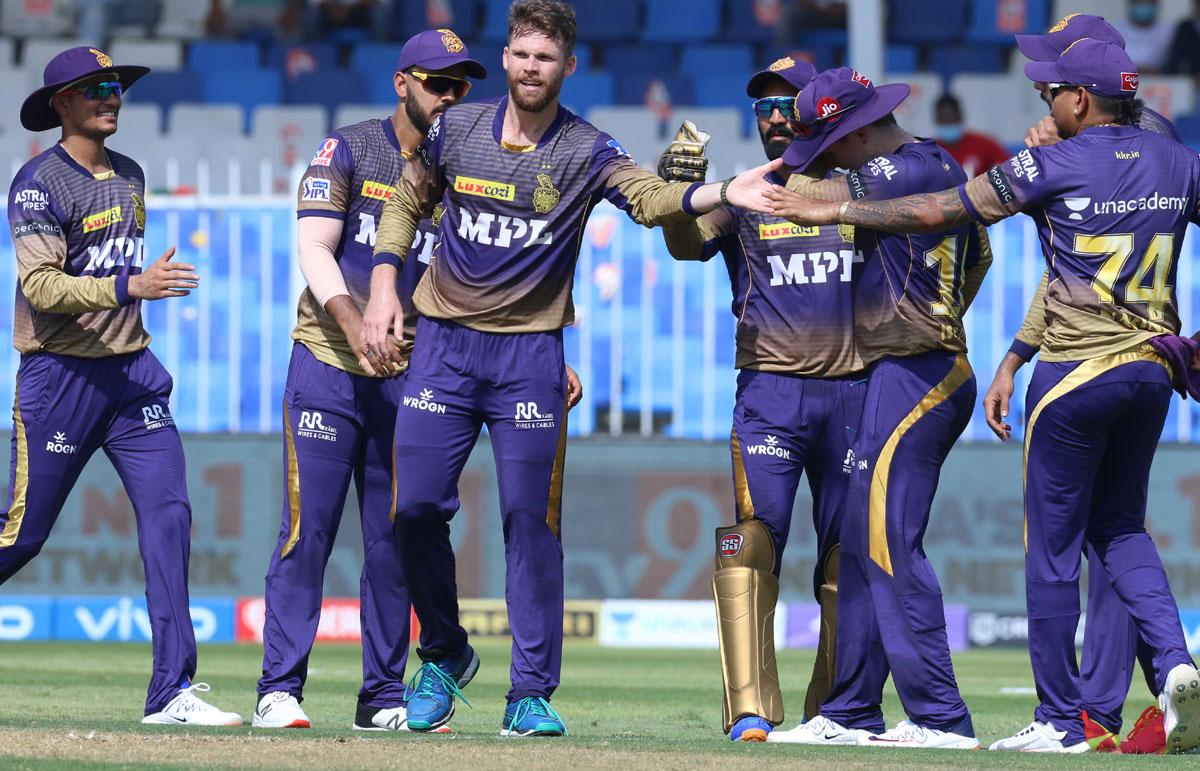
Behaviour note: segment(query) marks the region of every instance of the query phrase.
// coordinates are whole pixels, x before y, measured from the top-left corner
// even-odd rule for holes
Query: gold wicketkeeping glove
[[[658,175],[666,181],[699,182],[705,181],[708,162],[705,152],[710,135],[698,129],[692,121],[686,119],[678,130],[672,142],[661,157],[658,166]]]

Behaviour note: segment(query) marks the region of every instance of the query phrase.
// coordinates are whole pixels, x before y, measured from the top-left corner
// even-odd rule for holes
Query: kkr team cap
[[[28,131],[41,131],[51,129],[61,125],[61,120],[50,103],[51,98],[60,91],[79,81],[98,75],[115,78],[126,91],[132,84],[150,71],[148,67],[132,65],[114,66],[112,59],[100,49],[83,46],[68,49],[58,54],[45,66],[43,74],[43,86],[32,93],[23,103],[20,114],[21,123]]]
[[[1138,86],[1138,73],[1136,67],[1124,49],[1114,44],[1085,38],[1072,44],[1056,62],[1028,62],[1025,67],[1025,75],[1034,82],[1057,83],[1084,87],[1090,92],[1106,97],[1122,99],[1131,99],[1135,97]]]
[[[785,56],[775,61],[767,68],[753,75],[746,85],[746,92],[749,97],[757,99],[761,97],[763,88],[773,79],[778,78],[783,80],[795,88],[797,92],[801,90],[816,77],[817,71],[811,63],[803,60],[796,60],[789,56]]]
[[[487,72],[483,64],[469,57],[469,52],[464,42],[451,29],[442,28],[419,33],[410,38],[402,48],[397,65],[397,70],[404,71],[416,66],[427,71],[438,71],[460,64],[466,65],[466,74],[477,79],[486,78]]]
[[[1114,44],[1124,49],[1126,43],[1121,33],[1101,16],[1077,13],[1068,15],[1050,28],[1047,33],[1040,35],[1015,35],[1017,45],[1022,54],[1032,61],[1056,61],[1075,41],[1088,38]]]
[[[796,96],[796,116],[792,126],[796,131],[796,136],[782,157],[785,164],[801,172],[815,159],[837,140],[890,114],[909,95],[911,88],[906,84],[895,84],[876,86],[864,75],[846,67],[823,71]]]

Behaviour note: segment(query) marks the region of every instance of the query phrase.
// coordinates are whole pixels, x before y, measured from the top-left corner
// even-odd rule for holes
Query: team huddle
[[[1138,722],[1159,725],[1160,748],[1183,752],[1200,746],[1200,678],[1187,652],[1175,601],[1144,521],[1150,465],[1174,390],[1200,394],[1199,344],[1181,335],[1173,287],[1185,226],[1200,219],[1200,159],[1136,100],[1137,74],[1118,33],[1097,16],[1071,15],[1041,36],[1017,36],[1029,77],[1052,111],[1019,155],[971,180],[937,143],[909,135],[892,116],[910,88],[781,58],[747,83],[768,163],[721,182],[705,183],[705,135],[686,123],[653,172],[638,167],[616,140],[559,105],[560,86],[575,68],[575,10],[562,0],[515,0],[510,9],[503,98],[459,104],[486,70],[451,29],[426,30],[404,44],[394,75],[396,112],[332,131],[316,151],[297,190],[298,259],[305,279],[284,395],[284,497],[279,537],[266,574],[263,668],[252,723],[261,729],[310,727],[301,703],[322,600],[323,578],[352,478],[361,510],[364,559],[361,587],[363,676],[353,728],[368,731],[445,732],[481,662],[460,623],[450,523],[459,507],[458,478],[485,425],[493,447],[501,506],[512,658],[501,736],[565,736],[568,727],[550,701],[560,682],[563,636],[562,487],[568,414],[582,388],[563,358],[562,329],[573,322],[572,286],[584,225],[603,198],[646,227],[661,227],[673,258],[704,261],[722,253],[732,285],[739,375],[731,435],[736,523],[718,530],[714,583],[724,686],[724,732],[735,741],[959,749],[981,747],[953,673],[939,583],[921,547],[942,464],[968,422],[977,394],[962,321],[992,262],[985,226],[1022,212],[1036,220],[1048,273],[983,402],[989,424],[1003,440],[1014,372],[1037,353],[1025,435],[1026,572],[1030,649],[1039,703],[1031,724],[991,749],[1056,752],[1114,749],[1136,658],[1162,711]],[[137,516],[155,658],[143,723],[241,726],[242,717],[204,702],[188,608],[189,517],[182,444],[168,409],[172,379],[149,350],[139,303],[189,294],[201,277],[171,249],[144,264],[144,179],[138,163],[104,147],[116,128],[122,93],[147,71],[83,46],[54,57],[20,114],[28,130],[62,129],[62,141],[24,165],[11,185],[8,214],[19,267],[13,342],[22,355],[17,375],[9,503],[0,516],[0,584],[38,554],[85,462],[101,447],[121,474]],[[807,470],[819,553],[813,589],[821,608],[821,640],[800,726],[786,731],[771,628],[795,493]],[[1081,559],[1087,555],[1089,617],[1081,671],[1075,655]],[[890,674],[907,717],[887,729],[880,703]],[[417,673],[407,681],[410,606],[420,621]]]

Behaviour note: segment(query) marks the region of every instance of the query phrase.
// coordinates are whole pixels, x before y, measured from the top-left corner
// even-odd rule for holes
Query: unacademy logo
[[[1080,213],[1087,209],[1092,200],[1090,197],[1084,197],[1080,198],[1068,198],[1064,199],[1064,204],[1073,212],[1069,215],[1069,219],[1079,221],[1083,219],[1083,215]]]
[[[1141,210],[1158,211],[1165,211],[1169,210],[1182,211],[1186,208],[1186,201],[1185,197],[1165,196],[1153,192],[1150,196],[1120,200],[1111,200],[1096,203],[1093,208],[1094,214],[1123,214]]]
[[[433,401],[434,397],[434,393],[429,389],[423,389],[420,393],[418,397],[408,396],[403,396],[403,405],[407,407],[419,410],[431,412],[437,414],[445,414],[446,410],[445,405]]]
[[[77,446],[67,443],[67,438],[63,432],[56,432],[52,441],[48,441],[46,445],[46,451],[51,453],[62,454],[73,454],[77,451]]]
[[[779,441],[776,436],[770,435],[766,435],[764,439],[764,444],[752,445],[747,446],[747,455],[767,455],[781,458],[782,459],[790,459],[790,450],[784,447],[779,447]]]

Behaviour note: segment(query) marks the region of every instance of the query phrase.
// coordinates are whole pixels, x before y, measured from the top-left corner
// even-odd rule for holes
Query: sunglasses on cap
[[[793,120],[795,116],[795,97],[783,96],[771,96],[757,99],[753,103],[753,108],[757,117],[768,120],[777,109],[785,120]]]
[[[463,99],[470,90],[472,84],[466,79],[443,75],[437,75],[413,69],[407,73],[420,81],[426,90],[440,96],[450,92],[457,99]]]
[[[106,81],[83,86],[63,89],[63,91],[71,91],[81,93],[85,99],[98,101],[107,99],[111,96],[121,97],[123,90],[121,83],[114,81]]]

